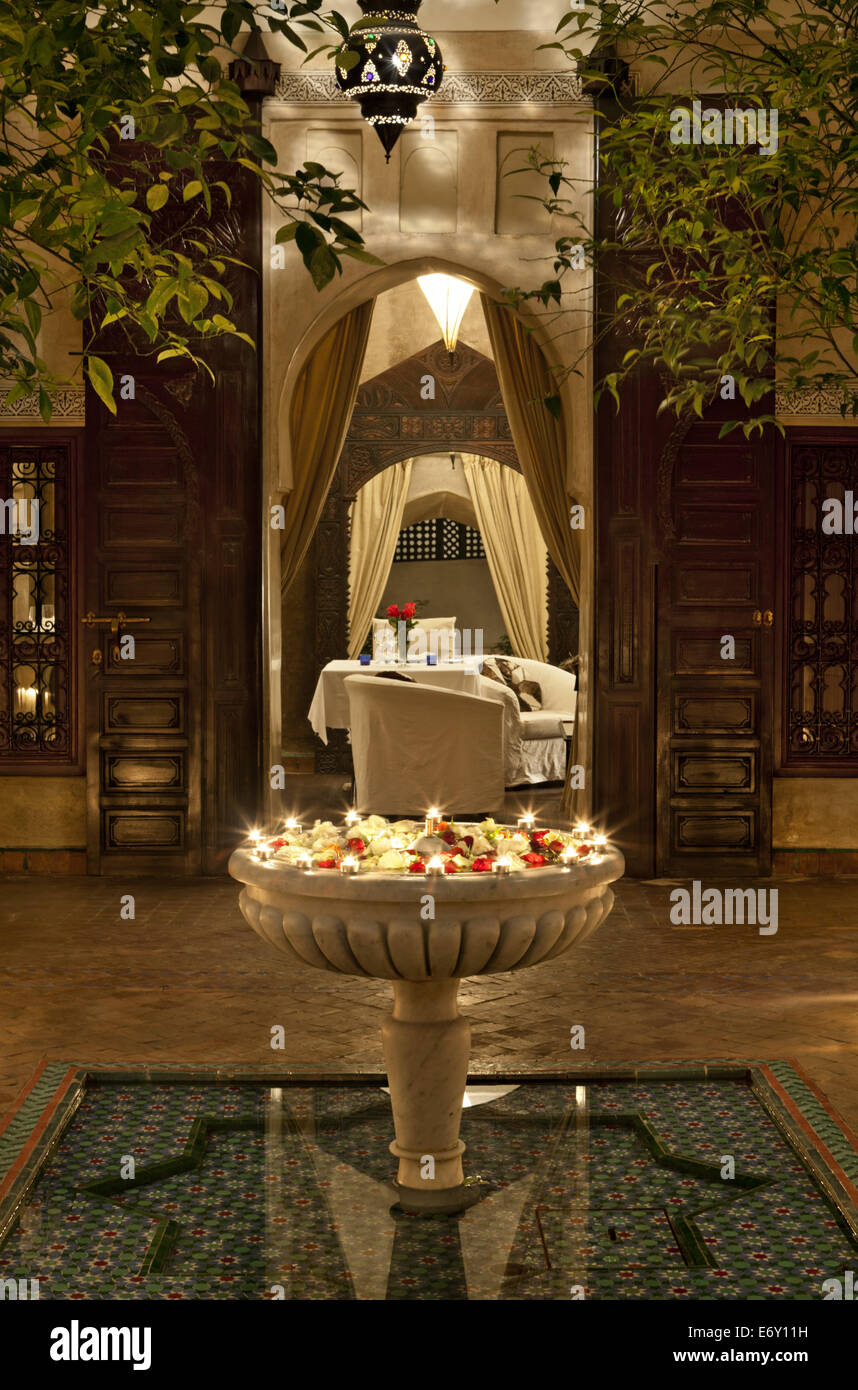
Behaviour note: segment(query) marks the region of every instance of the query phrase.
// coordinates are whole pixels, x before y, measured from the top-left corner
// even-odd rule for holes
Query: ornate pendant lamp
[[[414,119],[420,104],[440,88],[444,70],[441,53],[435,39],[421,29],[415,17],[423,0],[399,0],[395,8],[382,8],[378,0],[357,0],[364,17],[355,25],[348,40],[336,54],[336,79],[339,89],[358,102],[363,118],[374,127],[385,150],[387,161],[404,127]]]

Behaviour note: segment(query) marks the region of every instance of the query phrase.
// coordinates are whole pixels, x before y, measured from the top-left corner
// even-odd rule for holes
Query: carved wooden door
[[[261,594],[258,531],[259,502],[255,372],[236,366],[219,368],[213,388],[199,378],[144,371],[140,359],[128,359],[127,367],[134,380],[134,398],[121,401],[115,418],[91,395],[87,402],[85,614],[81,627],[87,698],[88,857],[90,872],[181,874],[223,871],[231,847],[258,811],[260,688],[258,654]],[[122,365],[113,364],[118,383]]]
[[[657,570],[657,871],[662,874],[768,874],[771,864],[772,713],[774,692],[776,500],[773,489],[773,449],[769,441],[751,443],[737,430],[718,441],[718,420],[695,422],[678,448],[663,522],[663,559]]]

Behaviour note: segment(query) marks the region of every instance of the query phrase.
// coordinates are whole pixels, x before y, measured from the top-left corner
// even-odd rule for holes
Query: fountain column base
[[[470,1050],[470,1026],[457,1010],[458,978],[423,982],[393,981],[394,1005],[392,1016],[382,1024],[384,1053],[390,1089],[396,1138],[390,1149],[399,1160],[397,1188],[403,1210],[420,1213],[451,1213],[465,1209],[474,1199],[465,1186],[461,1157],[466,1145],[459,1139],[462,1105],[466,1085]]]

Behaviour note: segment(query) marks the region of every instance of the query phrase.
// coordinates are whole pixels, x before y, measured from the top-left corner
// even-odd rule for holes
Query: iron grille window
[[[0,762],[33,763],[68,762],[74,758],[71,656],[73,614],[71,610],[69,459],[67,447],[0,446]]]
[[[400,532],[393,562],[479,559],[486,559],[480,531],[447,518],[434,518],[415,523]]]
[[[858,493],[858,447],[835,443],[823,445],[793,445],[790,454],[790,543],[788,605],[786,766],[853,773],[858,760],[858,542],[848,522],[840,533],[823,531],[825,500],[837,499],[844,514],[852,511],[851,502]]]

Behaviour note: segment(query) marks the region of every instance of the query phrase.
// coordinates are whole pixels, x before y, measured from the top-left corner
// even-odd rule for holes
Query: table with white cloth
[[[476,696],[480,694],[480,664],[472,658],[453,662],[439,662],[432,666],[427,665],[424,658],[422,663],[415,661],[399,667],[377,661],[365,666],[356,660],[342,660],[329,662],[320,675],[308,714],[309,721],[314,731],[323,742],[327,745],[327,728],[349,728],[349,705],[345,682],[347,676],[355,674],[373,675],[381,672],[402,671],[419,683],[438,685],[448,689]]]

